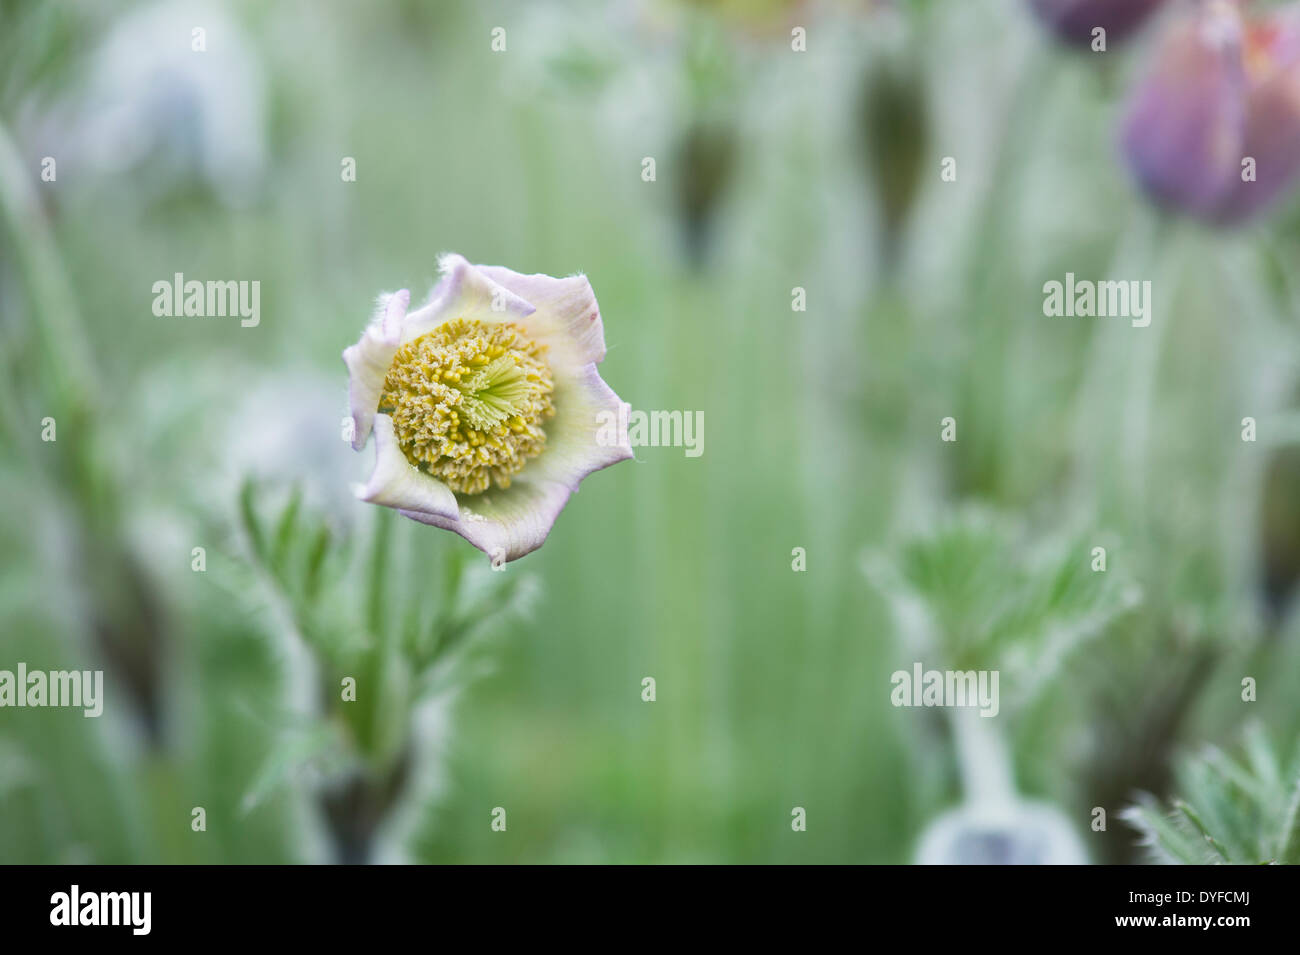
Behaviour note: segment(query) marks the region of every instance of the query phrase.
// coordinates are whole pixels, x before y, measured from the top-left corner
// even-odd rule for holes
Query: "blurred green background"
[[[1132,189],[1116,156],[1116,110],[1141,60],[1142,38],[1100,59],[1056,45],[1021,3],[445,3],[0,3],[2,426],[0,446],[0,667],[105,669],[108,700],[100,720],[70,710],[0,709],[0,862],[908,862],[927,824],[963,800],[957,745],[941,711],[893,708],[889,674],[913,664],[1001,669],[1003,702],[996,729],[1010,746],[1017,791],[1062,813],[1093,862],[1144,858],[1120,812],[1142,794],[1177,795],[1175,768],[1213,745],[1235,753],[1254,723],[1283,755],[1296,743],[1300,640],[1289,596],[1300,569],[1300,339],[1295,320],[1300,221],[1292,204],[1251,229],[1222,234],[1163,219]],[[610,349],[600,373],[632,408],[701,412],[704,455],[653,447],[584,483],[542,549],[498,574],[459,537],[382,514],[350,497],[374,458],[339,439],[347,386],[339,352],[357,338],[378,291],[409,287],[421,302],[443,250],[524,272],[588,275],[599,299]],[[1042,285],[1065,274],[1154,281],[1154,323],[1043,317]],[[174,275],[261,281],[261,320],[155,317],[152,285]],[[338,676],[362,673],[358,704],[338,702]],[[1092,547],[1107,547],[1107,573],[1091,573]],[[1259,441],[1240,440],[1244,416],[1258,419]],[[944,417],[957,419],[957,442],[939,441]],[[1258,681],[1258,702],[1242,703],[1242,678]],[[1091,830],[1093,806],[1110,814],[1106,832]],[[935,626],[910,628],[918,604]]]

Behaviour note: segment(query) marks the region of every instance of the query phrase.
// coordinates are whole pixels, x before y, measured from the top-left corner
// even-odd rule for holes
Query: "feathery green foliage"
[[[1175,864],[1300,864],[1300,746],[1289,755],[1281,755],[1260,726],[1254,725],[1246,732],[1241,759],[1234,760],[1216,747],[1209,747],[1199,756],[1184,760],[1177,769],[1176,796],[1169,807],[1148,796],[1126,811],[1123,818],[1139,831],[1154,861]]]

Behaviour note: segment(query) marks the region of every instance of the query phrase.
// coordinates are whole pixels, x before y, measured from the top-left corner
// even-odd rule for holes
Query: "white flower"
[[[350,375],[350,408],[354,426],[353,447],[359,451],[374,431],[377,463],[367,483],[356,490],[359,499],[393,508],[416,521],[455,531],[498,563],[515,559],[541,546],[563,507],[586,475],[632,456],[626,430],[627,408],[601,378],[596,367],[606,353],[601,316],[591,287],[585,276],[522,275],[505,268],[473,265],[454,253],[441,258],[442,278],[423,307],[409,313],[409,291],[382,296],[374,318],[357,343],[342,353]]]

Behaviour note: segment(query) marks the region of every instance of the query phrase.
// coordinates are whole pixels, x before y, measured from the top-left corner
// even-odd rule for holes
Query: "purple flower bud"
[[[1300,172],[1300,4],[1245,21],[1235,2],[1209,0],[1193,15],[1173,24],[1156,51],[1153,68],[1133,92],[1122,130],[1122,150],[1139,184],[1158,204],[1219,225],[1243,221],[1270,207]]]
[[[1093,30],[1103,28],[1108,41],[1121,39],[1135,30],[1164,0],[1030,0],[1031,6],[1048,27],[1062,40],[1073,44],[1088,45],[1094,41]]]

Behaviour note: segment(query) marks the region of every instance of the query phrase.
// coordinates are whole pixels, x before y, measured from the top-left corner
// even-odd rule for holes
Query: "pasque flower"
[[[472,265],[459,255],[446,255],[439,264],[443,275],[425,306],[408,313],[409,291],[381,296],[374,318],[357,343],[342,353],[349,372],[354,449],[360,450],[374,431],[377,461],[368,482],[356,492],[360,499],[396,509],[409,518],[458,533],[497,562],[513,560],[541,546],[563,507],[587,474],[633,456],[627,438],[625,406],[600,377],[596,367],[606,353],[601,315],[589,281],[583,276],[522,275],[505,268]]]
[[[1093,39],[1093,31],[1099,27],[1105,30],[1108,41],[1121,39],[1137,28],[1165,0],[1030,0],[1031,6],[1047,26],[1061,39],[1070,43],[1089,44]]]
[[[1272,205],[1300,172],[1300,4],[1245,15],[1240,4],[1229,0],[1205,0],[1189,15],[1173,23],[1155,52],[1154,64],[1132,95],[1122,132],[1123,152],[1139,184],[1161,205],[1216,223],[1242,222]]]

